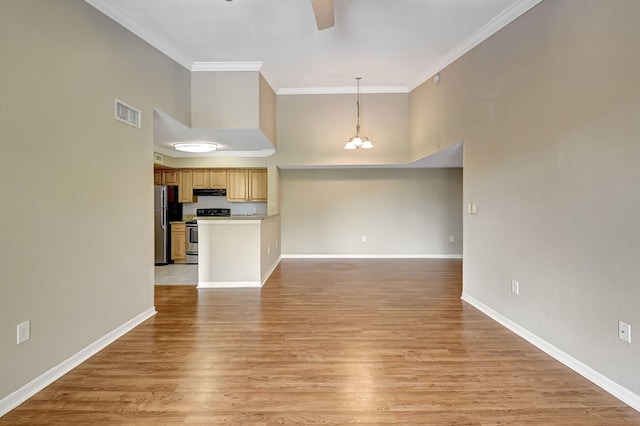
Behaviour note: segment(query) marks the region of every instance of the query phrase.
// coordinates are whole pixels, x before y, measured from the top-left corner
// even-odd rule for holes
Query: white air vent
[[[117,99],[115,99],[115,118],[118,120],[138,128],[142,127],[141,126],[141,114],[140,110],[136,109]]]
[[[163,163],[164,160],[162,155],[157,153],[154,153],[154,162],[159,163]]]

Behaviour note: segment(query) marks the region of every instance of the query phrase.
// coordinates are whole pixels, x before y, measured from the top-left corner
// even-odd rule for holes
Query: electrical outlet
[[[17,325],[17,343],[18,345],[27,341],[30,339],[30,321],[26,321]]]
[[[519,293],[519,282],[516,280],[512,280],[511,283],[511,292],[514,294],[518,295]]]
[[[618,335],[619,339],[624,341],[628,343],[631,343],[631,326],[628,324],[621,321],[619,321],[618,331]]]
[[[449,238],[449,242],[452,243],[454,242],[454,236],[450,236]]]
[[[367,241],[367,237],[363,235],[362,237],[362,241],[363,243]]]

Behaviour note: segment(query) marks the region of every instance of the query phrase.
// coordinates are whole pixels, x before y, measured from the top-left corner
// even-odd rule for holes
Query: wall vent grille
[[[154,153],[154,161],[157,163],[163,163],[164,159],[162,155],[157,153]]]
[[[138,128],[142,127],[141,126],[141,111],[117,99],[115,99],[115,118],[120,121]]]

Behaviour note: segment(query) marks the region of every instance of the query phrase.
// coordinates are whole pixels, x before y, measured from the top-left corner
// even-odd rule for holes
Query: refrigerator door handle
[[[163,208],[163,214],[161,214],[161,223],[162,229],[165,229],[166,227],[166,210],[165,212]]]

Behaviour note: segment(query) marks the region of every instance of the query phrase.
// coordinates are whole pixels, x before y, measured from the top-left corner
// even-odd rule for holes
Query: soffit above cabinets
[[[202,128],[190,128],[162,111],[154,109],[153,125],[154,129],[154,151],[173,157],[268,157],[274,153],[274,147],[264,134],[258,129],[224,129]],[[215,143],[220,147],[213,153],[205,153],[199,154],[182,152],[174,150],[172,146],[176,141],[210,141]]]

